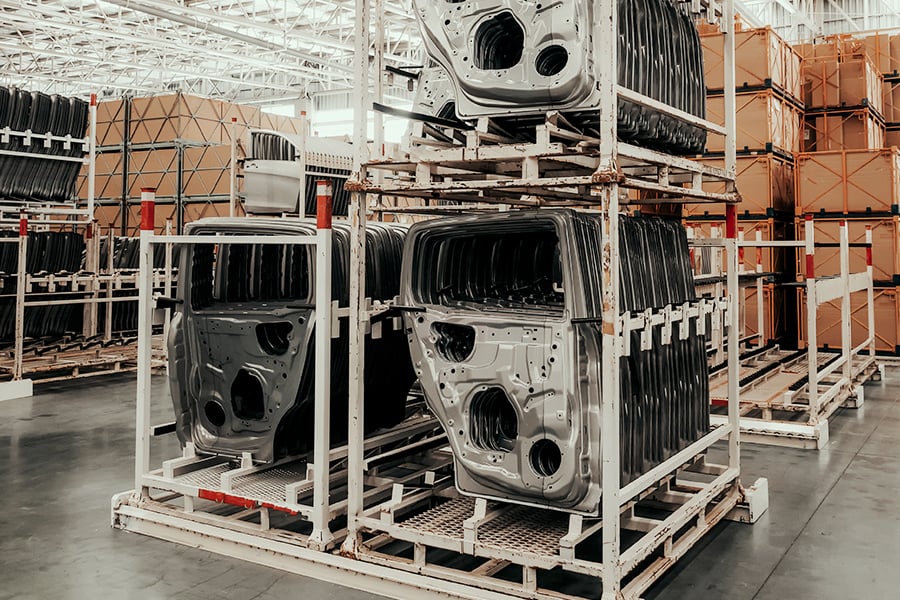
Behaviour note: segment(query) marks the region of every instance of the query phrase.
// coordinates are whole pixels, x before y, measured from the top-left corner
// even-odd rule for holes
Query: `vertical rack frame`
[[[333,477],[329,469],[332,453],[328,423],[330,403],[330,356],[335,307],[331,299],[332,271],[331,189],[326,181],[319,185],[317,231],[315,236],[261,235],[211,236],[207,235],[157,235],[154,231],[155,190],[149,188],[142,191],[141,216],[138,327],[134,490],[113,497],[114,512],[124,505],[138,507],[152,500],[149,492],[165,480],[165,472],[197,460],[193,446],[189,443],[183,458],[169,460],[160,472],[151,470],[150,455],[151,439],[161,431],[165,433],[169,427],[152,426],[151,421],[152,332],[154,311],[158,310],[154,290],[153,246],[161,244],[168,248],[178,245],[209,244],[219,243],[305,245],[315,247],[317,275],[314,279],[316,337],[315,390],[315,438],[311,459],[307,467],[307,478],[311,479],[312,501],[310,505],[295,507],[312,523],[312,531],[307,538],[309,547],[322,552],[332,545],[334,537],[329,524],[336,515],[329,495]],[[240,469],[229,475],[229,480],[253,470],[252,456],[246,454],[240,458]],[[268,507],[257,506],[264,523],[268,523]],[[253,502],[222,494],[222,501]],[[192,509],[193,497],[185,494],[185,506]],[[204,490],[200,490],[199,498],[204,498]]]

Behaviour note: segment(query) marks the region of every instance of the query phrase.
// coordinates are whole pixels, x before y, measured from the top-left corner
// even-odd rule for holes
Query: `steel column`
[[[867,296],[867,319],[869,346],[869,355],[873,361],[876,355],[876,341],[874,303],[874,294],[873,249],[872,245],[873,241],[873,235],[871,226],[867,226],[865,239],[867,244],[866,253],[866,271],[868,275]]]
[[[27,280],[28,219],[24,211],[20,213],[19,228],[17,274],[16,287],[15,326],[15,335],[14,350],[15,360],[13,380],[21,380],[23,375],[23,356],[25,329],[24,319],[25,315],[25,296]]]
[[[329,180],[317,181],[317,227],[315,293],[315,349],[313,470],[314,494],[311,519],[313,527],[309,540],[311,546],[324,550],[334,539],[329,527],[330,515],[330,461],[329,457],[330,445],[331,359],[332,327],[332,247],[333,241],[332,218],[332,189]]]
[[[596,63],[601,98],[599,120],[600,142],[600,166],[597,179],[604,182],[599,190],[603,215],[601,245],[602,283],[602,373],[601,406],[601,514],[602,520],[603,600],[619,600],[622,587],[619,575],[621,546],[620,533],[620,503],[621,471],[619,430],[620,396],[619,367],[621,352],[621,333],[619,279],[619,217],[617,141],[618,133],[618,7],[616,2],[594,2],[593,52]]]
[[[351,232],[350,240],[349,349],[348,466],[348,535],[344,543],[344,550],[351,555],[355,553],[358,540],[359,526],[357,519],[362,515],[364,483],[364,421],[365,407],[364,386],[365,352],[364,341],[366,320],[365,309],[366,251],[365,244],[366,208],[367,198],[365,192],[353,191],[348,214]],[[369,82],[370,0],[356,0],[356,19],[354,73],[357,103],[354,107],[354,139],[357,183],[365,182],[366,174],[363,166],[367,161],[367,137],[368,112],[370,107]],[[376,23],[375,27],[383,27],[383,23]]]
[[[808,372],[808,391],[810,410],[810,420],[813,425],[818,424],[818,398],[819,387],[817,335],[816,326],[817,302],[815,268],[815,261],[814,226],[812,216],[808,214],[805,219],[806,296],[807,318],[807,350]]]
[[[237,118],[232,116],[229,129],[230,137],[230,152],[229,175],[229,217],[235,217],[237,213],[237,136],[236,132],[237,128]]]
[[[851,352],[852,344],[850,275],[849,241],[848,224],[844,219],[840,224],[840,258],[841,278],[843,293],[841,303],[842,355],[844,362],[842,369],[843,377],[848,381],[852,380],[852,356]]]
[[[153,266],[150,239],[154,233],[153,229],[155,202],[155,188],[144,188],[141,195],[141,224],[139,254],[138,317],[136,413],[135,448],[135,494],[143,496],[145,492],[142,482],[143,474],[150,470],[150,423],[152,358],[153,286],[152,276]],[[107,314],[107,319],[109,324],[111,315]],[[113,253],[110,247],[109,254]]]

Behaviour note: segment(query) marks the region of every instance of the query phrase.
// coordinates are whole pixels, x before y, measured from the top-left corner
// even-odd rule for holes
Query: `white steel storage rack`
[[[259,537],[257,543],[288,547],[293,552],[328,551],[340,544],[346,534],[345,519],[348,499],[347,446],[331,448],[329,420],[330,398],[331,338],[338,335],[340,318],[349,318],[349,310],[331,299],[332,271],[331,186],[326,180],[317,185],[317,235],[311,236],[230,235],[226,236],[177,235],[165,236],[153,234],[153,198],[148,196],[142,204],[140,308],[139,313],[135,490],[113,497],[113,525],[170,539],[174,530],[184,535],[185,529],[208,527],[227,535]],[[233,244],[311,245],[316,247],[315,308],[315,424],[313,452],[262,465],[247,451],[239,459],[199,454],[189,442],[180,456],[164,461],[161,468],[150,468],[151,439],[174,432],[174,423],[150,425],[152,397],[150,382],[151,331],[155,313],[175,300],[152,293],[152,248],[159,243],[167,246],[223,243]],[[434,417],[424,411],[421,404],[411,403],[408,417],[398,427],[369,436],[364,442],[367,464],[373,468],[363,500],[370,505],[390,497],[395,481],[410,482],[426,478],[428,473],[449,463],[447,456],[427,451],[446,442]],[[421,465],[414,462],[423,454],[433,460]],[[166,523],[182,523],[181,527],[166,529]],[[372,312],[386,313],[385,307],[377,307]],[[373,324],[371,330],[391,324]]]
[[[850,246],[846,221],[840,225],[840,273],[829,277],[815,277],[815,248],[834,246],[815,242],[813,216],[806,216],[804,241],[761,241],[759,234],[754,241],[738,240],[739,248],[757,250],[757,272],[762,273],[762,248],[784,248],[803,252],[808,276],[804,283],[807,321],[808,343],[805,351],[789,351],[765,343],[762,279],[757,277],[756,309],[759,334],[757,343],[741,356],[740,390],[741,394],[741,429],[744,439],[756,442],[805,448],[820,449],[828,443],[828,419],[839,407],[858,408],[864,403],[864,383],[881,376],[875,353],[875,324],[873,294],[872,241],[871,228],[867,232],[865,246],[867,258],[866,271],[850,273]],[[819,305],[838,300],[841,308],[840,320],[842,344],[840,352],[820,352],[816,343],[817,312]],[[866,291],[867,338],[854,347],[851,341],[850,293]],[[711,396],[714,405],[726,406],[727,378],[720,372],[711,379]],[[712,423],[723,423],[727,419],[722,415],[711,415]]]
[[[16,277],[14,346],[11,352],[0,359],[0,399],[31,396],[34,382],[50,382],[133,370],[136,365],[135,349],[127,338],[115,339],[111,331],[113,306],[122,302],[137,302],[137,297],[114,297],[114,291],[136,285],[138,273],[118,271],[112,267],[112,240],[110,236],[109,265],[100,265],[100,237],[94,217],[95,193],[97,96],[91,95],[89,107],[89,129],[87,138],[74,140],[71,136],[33,135],[29,132],[0,131],[3,138],[22,137],[25,144],[63,142],[63,148],[82,147],[86,156],[82,158],[0,150],[0,154],[40,159],[83,163],[88,166],[86,202],[82,205],[77,199],[67,203],[50,203],[5,201],[0,204],[0,224],[17,227],[18,237],[0,238],[0,242],[18,245],[18,260],[16,272],[10,275]],[[85,270],[73,273],[28,274],[26,270],[29,231],[59,230],[64,227],[83,232],[86,239]],[[25,316],[28,309],[66,304],[83,306],[84,316],[82,334],[72,339],[58,339],[46,344],[37,341],[26,345]],[[167,268],[153,272],[153,285],[158,290],[170,285],[174,274]],[[105,306],[104,332],[99,332],[99,305]]]
[[[113,497],[112,516],[114,526],[397,598],[464,598],[469,599],[598,597],[608,600],[637,598],[723,518],[754,522],[768,507],[766,479],[746,489],[740,481],[738,290],[733,91],[726,93],[726,125],[719,127],[617,86],[617,3],[595,3],[595,56],[601,57],[601,138],[588,138],[569,129],[563,117],[550,113],[531,144],[513,143],[488,132],[486,121],[465,134],[465,145],[422,150],[416,162],[366,162],[366,124],[369,107],[370,1],[357,0],[356,67],[358,98],[356,132],[360,171],[351,202],[350,341],[349,437],[346,448],[329,449],[324,353],[317,349],[316,434],[308,474],[286,474],[275,465],[253,466],[251,456],[231,465],[217,457],[197,457],[188,446],[185,456],[150,472],[149,439],[160,430],[149,424],[148,333],[152,303],[149,292],[141,295],[135,489]],[[384,199],[397,197],[521,207],[566,206],[597,207],[603,212],[602,266],[604,279],[602,415],[591,425],[602,429],[602,507],[595,518],[458,497],[452,484],[450,451],[433,432],[404,446],[379,447],[364,436],[364,339],[386,307],[373,307],[365,297],[365,227],[371,197],[375,208],[404,212],[387,206]],[[682,451],[626,486],[620,483],[618,358],[628,352],[626,332],[659,328],[665,333],[677,319],[704,322],[707,314],[718,329],[728,329],[728,420]],[[622,190],[644,190],[661,196],[649,202],[728,202],[728,239],[693,242],[728,254],[727,295],[641,315],[620,315],[618,219]],[[727,139],[725,170],[617,142],[617,101],[620,97],[689,121]],[[734,91],[733,1],[684,3],[726,30],[726,89]],[[243,476],[274,486],[278,498],[290,500],[289,507],[239,489]],[[336,314],[324,292],[317,296],[317,347]],[[225,464],[211,480],[173,483],[180,476]],[[282,526],[271,517],[273,507],[279,515],[289,508],[306,525],[298,534],[295,521]],[[727,193],[706,193],[700,184],[706,179],[727,182]],[[143,232],[141,258],[145,266],[155,235]],[[560,580],[578,581],[582,591],[554,587]],[[637,505],[654,507],[654,517],[636,511]],[[209,243],[179,236],[175,243]],[[273,238],[250,239],[251,243],[273,243]],[[320,243],[296,238],[281,243]]]

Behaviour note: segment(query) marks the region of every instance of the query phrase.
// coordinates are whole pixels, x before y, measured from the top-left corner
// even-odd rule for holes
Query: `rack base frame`
[[[33,397],[33,386],[34,382],[30,379],[15,380],[0,382],[0,402],[10,400]]]
[[[517,597],[538,600],[584,597],[550,592],[538,586],[538,578],[555,569],[569,577],[586,577],[592,593],[601,588],[602,561],[585,559],[575,547],[590,540],[593,547],[602,530],[601,521],[517,505],[490,503],[458,495],[451,482],[449,453],[436,451],[409,458],[421,468],[402,478],[384,475],[366,487],[378,491],[359,520],[363,533],[354,544],[318,548],[297,525],[304,517],[276,500],[265,502],[240,490],[284,487],[284,465],[228,467],[225,458],[191,456],[170,460],[146,479],[151,488],[124,492],[112,497],[112,527],[398,599],[447,598],[483,600]],[[633,577],[623,589],[623,598],[637,598],[723,519],[753,524],[768,508],[768,483],[761,478],[750,488],[743,488],[734,469],[707,463],[703,453],[667,475],[622,507],[622,531],[642,532],[642,537],[622,559],[631,562]],[[225,477],[232,482],[224,493],[215,481],[231,468],[255,480],[238,485],[236,477]],[[521,584],[496,578],[500,571],[521,569]],[[435,534],[434,528],[408,526],[415,523],[442,524],[457,534]],[[443,560],[428,560],[429,548],[442,554]],[[516,524],[513,541],[506,532],[511,519]],[[405,556],[404,544],[414,546],[412,558]],[[491,527],[504,539],[490,541]],[[201,489],[200,482],[208,483],[215,493]],[[342,540],[346,530],[333,532]],[[657,511],[649,518],[646,510]]]
[[[861,354],[853,358],[851,381],[841,383],[836,375],[832,381],[822,381],[823,385],[834,386],[834,393],[821,407],[815,418],[807,416],[806,420],[788,420],[776,418],[773,413],[795,411],[791,414],[798,414],[795,407],[787,408],[785,401],[785,391],[778,385],[766,385],[773,381],[767,377],[754,387],[754,391],[769,395],[768,400],[763,402],[742,402],[740,422],[741,440],[746,442],[803,449],[822,450],[829,442],[829,420],[838,408],[858,409],[863,406],[865,399],[864,387],[869,381],[881,381],[883,366],[872,356]],[[712,425],[720,425],[727,422],[727,416],[714,414],[710,416]],[[755,411],[761,411],[762,417],[748,416]],[[777,364],[779,358],[777,354],[770,359]],[[766,365],[763,360],[757,367]]]

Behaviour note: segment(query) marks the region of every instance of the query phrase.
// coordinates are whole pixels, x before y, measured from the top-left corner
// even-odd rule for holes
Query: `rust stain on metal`
[[[596,184],[613,183],[624,183],[626,179],[624,174],[619,169],[610,169],[608,170],[603,170],[593,173],[592,178],[592,183]]]
[[[362,181],[357,181],[349,180],[344,184],[344,189],[349,192],[365,192],[371,190],[372,182],[367,179]]]

